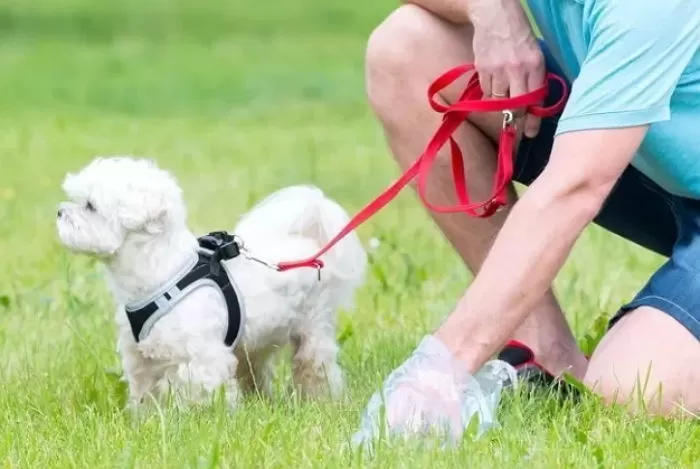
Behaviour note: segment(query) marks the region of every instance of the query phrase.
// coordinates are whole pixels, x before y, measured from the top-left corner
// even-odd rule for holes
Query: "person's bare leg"
[[[405,169],[419,155],[439,124],[441,116],[429,108],[426,94],[429,84],[448,68],[473,61],[471,27],[453,25],[416,6],[406,4],[395,11],[372,34],[367,47],[366,64],[367,91],[370,102],[383,127],[390,149],[400,166]],[[567,369],[580,378],[584,376],[587,361],[578,348],[554,296],[550,290],[512,337],[532,347],[542,365],[555,375]],[[495,146],[502,123],[500,115],[481,115],[473,117],[454,134],[464,153],[470,194],[474,200],[482,200],[490,194],[496,162]],[[478,271],[495,237],[509,212],[507,208],[492,217],[485,219],[476,219],[463,214],[430,214],[472,272]],[[455,198],[448,155],[443,151],[435,165],[426,192],[431,201],[440,204],[455,204]],[[466,78],[441,95],[446,102],[454,101],[466,82]],[[516,196],[511,186],[509,199],[515,202]]]
[[[642,407],[652,414],[663,415],[700,415],[700,343],[690,332],[674,319],[661,311],[650,307],[642,307],[623,316],[602,340],[592,356],[584,381],[587,386],[602,396],[607,403],[628,405],[630,411],[637,411]],[[643,396],[642,402],[638,399]]]

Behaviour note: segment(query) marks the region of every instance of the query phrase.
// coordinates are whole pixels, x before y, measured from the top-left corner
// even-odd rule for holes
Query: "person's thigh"
[[[372,33],[368,41],[365,60],[366,90],[370,103],[387,130],[404,125],[407,121],[418,120],[425,128],[423,132],[413,132],[407,140],[418,139],[420,148],[424,146],[440,123],[441,115],[430,108],[426,93],[431,83],[449,69],[467,63],[474,63],[473,42],[473,26],[469,24],[455,24],[419,6],[409,2],[402,5],[392,12]],[[480,140],[479,146],[488,145],[489,151],[493,151],[502,127],[503,115],[498,112],[479,112],[470,114],[467,119],[479,134],[470,131],[469,141]],[[464,91],[474,72],[468,72],[441,91],[437,98],[447,103],[455,103]],[[428,111],[432,118],[427,120],[422,116]],[[464,151],[468,161],[471,156],[469,151]],[[412,151],[412,159],[420,154]]]

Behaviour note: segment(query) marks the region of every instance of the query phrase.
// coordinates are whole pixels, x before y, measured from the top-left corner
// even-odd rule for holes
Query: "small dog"
[[[259,261],[275,262],[312,256],[348,222],[349,216],[339,205],[314,186],[293,186],[277,191],[258,204],[240,219],[233,233],[245,243],[244,254],[220,262],[231,284],[226,297],[215,282],[205,282],[179,294],[178,301],[167,305],[172,285],[197,264],[209,273],[209,266],[201,262],[202,242],[188,229],[182,192],[175,178],[150,160],[125,156],[97,157],[78,173],[67,175],[62,186],[69,200],[60,204],[57,216],[57,231],[62,244],[73,252],[94,256],[106,266],[108,285],[118,305],[116,316],[119,331],[117,349],[121,356],[124,376],[129,385],[129,408],[138,408],[146,399],[158,401],[170,395],[178,406],[208,403],[216,391],[223,389],[228,404],[235,407],[243,393],[250,391],[271,392],[271,359],[277,350],[290,343],[293,351],[292,372],[295,387],[303,397],[341,396],[345,381],[337,360],[339,349],[336,339],[336,313],[341,308],[351,308],[355,292],[363,284],[368,256],[354,231],[321,258],[325,266],[321,274],[311,267],[279,272]],[[152,306],[164,314],[148,317],[139,331],[129,313]],[[232,319],[232,309],[240,309],[240,316]],[[231,326],[233,320],[240,321],[240,330]],[[233,340],[225,341],[233,330]],[[227,301],[234,297],[234,308]]]

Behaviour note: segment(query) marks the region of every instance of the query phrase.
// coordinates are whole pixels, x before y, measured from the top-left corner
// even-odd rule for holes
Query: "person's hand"
[[[469,0],[468,5],[469,17],[474,29],[473,44],[475,59],[475,66],[480,78],[480,84],[486,98],[501,98],[517,96],[539,88],[543,85],[546,74],[543,54],[534,35],[520,0]],[[539,132],[540,118],[527,114],[524,121],[520,118],[518,124],[526,136],[532,138]]]
[[[464,431],[474,416],[479,418],[478,435],[495,424],[494,414],[499,401],[502,387],[508,381],[515,382],[515,370],[504,362],[493,360],[489,362],[474,376],[467,372],[463,365],[454,358],[445,345],[433,336],[426,336],[410,357],[387,377],[380,392],[375,392],[363,414],[359,431],[353,436],[352,443],[356,447],[361,445],[369,449],[374,441],[383,433],[387,436],[418,437],[436,436],[443,439],[443,445],[456,445],[461,439]]]

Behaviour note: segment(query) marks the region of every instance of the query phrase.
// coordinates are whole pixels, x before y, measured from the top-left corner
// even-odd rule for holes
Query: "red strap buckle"
[[[461,213],[480,218],[490,217],[508,204],[507,189],[512,179],[516,131],[514,123],[516,109],[540,117],[550,117],[562,111],[568,94],[568,87],[563,78],[551,73],[547,74],[545,83],[539,88],[525,94],[508,98],[484,100],[477,73],[473,73],[464,91],[455,104],[443,105],[434,98],[438,93],[467,73],[476,69],[473,64],[465,64],[449,70],[437,78],[428,89],[428,98],[431,108],[443,115],[442,123],[427,145],[425,150],[407,170],[394,183],[357,213],[341,231],[313,256],[302,260],[278,263],[278,270],[284,271],[300,267],[313,267],[319,269],[323,267],[320,257],[333,247],[341,239],[370,218],[394,199],[407,184],[417,177],[417,193],[428,209],[441,213]],[[462,152],[452,135],[472,112],[503,112],[503,125],[499,140],[497,169],[495,173],[492,196],[481,202],[471,202],[466,185],[466,174]],[[429,173],[438,153],[449,141],[454,185],[458,204],[451,206],[436,205],[428,201],[425,192]],[[561,98],[554,104],[548,107],[541,106],[548,94],[550,80],[558,82],[562,88]]]

